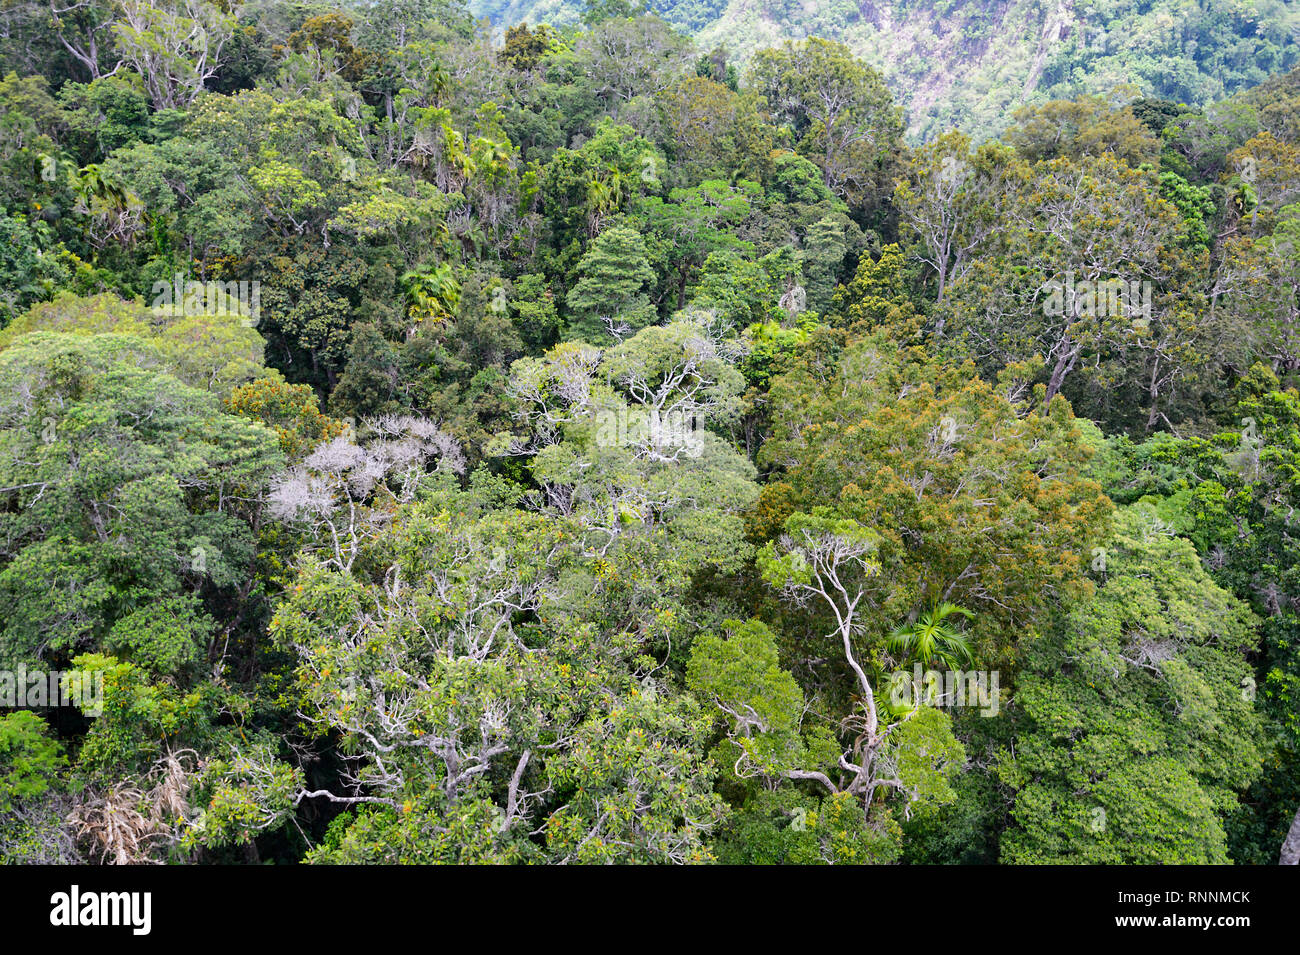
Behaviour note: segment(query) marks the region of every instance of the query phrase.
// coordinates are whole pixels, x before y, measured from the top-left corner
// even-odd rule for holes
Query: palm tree
[[[479,178],[490,187],[496,187],[503,184],[510,170],[513,156],[508,143],[504,143],[484,137],[477,137],[472,145],[473,167]]]
[[[948,618],[958,614],[970,620],[974,616],[972,612],[958,605],[945,601],[922,613],[916,621],[896,628],[889,636],[889,649],[902,655],[904,662],[912,660],[927,666],[936,658],[953,670],[972,660],[969,644],[963,632],[948,622]]]
[[[598,172],[588,181],[587,192],[588,228],[590,235],[594,238],[600,231],[602,222],[621,207],[627,188],[627,183],[622,173],[616,169],[603,178]]]
[[[90,164],[81,168],[72,178],[72,189],[79,198],[84,209],[89,212],[94,210],[94,203],[97,201],[112,209],[119,209],[125,207],[132,197],[127,189],[117,180],[106,172],[97,164]]]
[[[403,274],[401,280],[405,288],[410,315],[417,321],[428,319],[440,321],[452,318],[460,298],[460,283],[456,280],[451,266],[446,262],[433,267],[418,267]]]

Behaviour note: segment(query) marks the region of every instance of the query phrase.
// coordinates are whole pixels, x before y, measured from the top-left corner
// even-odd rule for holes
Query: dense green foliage
[[[495,33],[451,0],[326,3],[90,0],[53,19],[43,5],[7,5],[0,75],[0,862],[560,863],[1274,863],[1300,801],[1300,71],[1263,78],[1296,57],[1285,3],[1257,14],[1259,45],[1246,65],[1239,18],[1210,9],[1173,39],[1179,56],[1053,45],[1034,94],[995,140],[946,127],[959,118],[989,133],[1020,81],[928,103],[928,143],[910,148],[893,79],[832,38],[758,44],[743,70],[681,32],[728,24],[733,5],[555,4],[553,24]],[[1093,13],[1137,44],[1162,10],[1118,6]],[[850,16],[836,4],[817,4],[820,30]],[[551,6],[513,4],[492,13],[551,17]],[[1111,87],[1137,77],[1149,96]]]

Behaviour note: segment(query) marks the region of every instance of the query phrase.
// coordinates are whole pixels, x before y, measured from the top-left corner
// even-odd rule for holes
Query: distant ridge
[[[813,35],[841,41],[879,69],[907,111],[910,137],[927,140],[954,125],[978,137],[1001,131],[1019,105],[1130,86],[1142,94],[1202,106],[1253,86],[1300,63],[1300,0],[1157,0],[1153,3],[1134,0],[819,0],[651,0],[656,13],[706,46],[724,45],[732,57],[743,62],[756,50]],[[562,27],[580,22],[581,0],[471,0],[470,10],[501,25],[545,22]]]

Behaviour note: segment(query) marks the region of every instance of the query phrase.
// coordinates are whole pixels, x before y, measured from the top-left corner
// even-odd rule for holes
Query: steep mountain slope
[[[911,136],[925,139],[954,124],[978,136],[1000,130],[1016,106],[1045,99],[1106,92],[1129,83],[1144,94],[1200,105],[1213,102],[1300,63],[1300,0],[877,0],[656,0],[659,14],[709,47],[720,45],[743,63],[755,50],[812,35],[840,40],[878,68],[907,107]],[[560,26],[578,23],[582,0],[475,0],[470,8],[500,24],[548,22]]]

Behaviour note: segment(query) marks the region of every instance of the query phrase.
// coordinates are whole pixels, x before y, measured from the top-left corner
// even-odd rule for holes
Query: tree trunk
[[[1044,404],[1045,409],[1049,406],[1062,387],[1066,377],[1073,368],[1083,345],[1071,343],[1068,340],[1060,353],[1053,369],[1047,386]]]
[[[1280,865],[1300,865],[1300,809],[1298,809],[1293,819],[1287,836],[1282,846],[1279,861]]]

